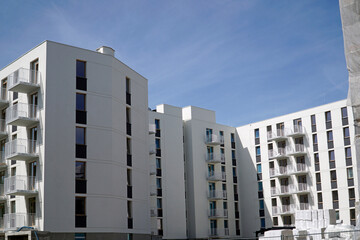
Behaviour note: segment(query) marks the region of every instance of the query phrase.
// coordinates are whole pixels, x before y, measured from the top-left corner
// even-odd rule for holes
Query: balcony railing
[[[156,132],[156,125],[154,124],[149,124],[149,134],[155,134]]]
[[[305,192],[309,191],[309,188],[307,183],[300,183],[299,182],[297,191],[300,192]]]
[[[16,126],[23,126],[28,127],[26,126],[32,125],[38,122],[39,121],[38,116],[38,107],[37,105],[22,103],[18,103],[14,105],[13,105],[6,109],[6,124],[8,124]]]
[[[226,209],[210,209],[209,212],[209,217],[212,218],[224,218],[228,217],[228,210]]]
[[[280,212],[280,208],[277,206],[273,206],[272,209],[272,215],[278,215]]]
[[[220,172],[214,171],[216,172],[209,172],[207,176],[207,179],[210,181],[222,181],[226,180],[226,174],[227,173],[223,172],[218,171]]]
[[[271,188],[271,194],[272,196],[279,195],[291,195],[291,194],[296,192],[296,189],[294,185],[292,184],[288,184],[290,185],[282,185],[278,188],[274,187]]]
[[[225,155],[221,153],[220,154],[208,153],[206,156],[206,161],[209,163],[224,163],[225,161]]]
[[[300,203],[299,208],[298,206],[298,210],[309,210],[310,208],[310,204],[308,203]]]
[[[277,129],[274,131],[269,131],[267,132],[267,136],[269,140],[280,140],[285,139],[287,138],[285,133],[285,129]]]
[[[302,163],[297,163],[296,166],[293,171],[294,174],[299,174],[308,172],[308,168],[306,164]]]
[[[295,148],[288,146],[286,149],[288,155],[296,155],[296,156],[300,155],[304,155],[306,154],[305,147],[303,144],[295,144]]]
[[[8,87],[9,91],[19,92],[24,93],[29,93],[33,91],[34,91],[40,87],[41,75],[39,71],[22,68],[20,68],[8,76],[8,83],[9,83]]]
[[[223,229],[217,228],[210,228],[209,231],[209,236],[215,237],[216,236],[228,236],[229,234],[229,229],[227,228],[221,228]]]
[[[270,172],[270,176],[275,177],[287,176],[291,174],[293,172],[293,168],[292,165],[288,165],[286,166],[279,166],[279,168],[277,169],[272,168]]]
[[[287,136],[296,137],[300,136],[305,135],[305,128],[303,126],[299,125],[294,125],[293,128],[288,130],[287,132]]]
[[[294,205],[292,204],[288,205],[282,205],[280,209],[281,209],[281,214],[290,214],[294,213],[295,209]]]
[[[269,159],[278,159],[285,158],[287,157],[286,153],[287,154],[286,148],[278,148],[277,151],[273,150],[269,150],[268,155],[269,153]]]
[[[5,88],[0,88],[0,109],[2,109],[8,106],[9,104],[8,96],[7,91],[7,89]]]
[[[223,190],[212,190],[208,192],[208,198],[211,199],[226,199],[227,197],[227,192]]]
[[[210,134],[205,136],[205,143],[209,145],[219,145],[224,143],[224,139],[223,136],[221,136],[214,134]]]
[[[5,185],[4,183],[5,189],[5,194],[10,195],[26,195],[33,194],[37,193],[37,184],[36,177],[32,176],[23,176],[15,175],[17,176],[13,176],[6,178],[5,179]]]
[[[37,227],[35,214],[21,213],[11,213],[7,214],[4,214],[4,229],[5,231],[10,230],[15,230],[19,228],[24,226],[35,227]]]
[[[38,157],[38,146],[37,141],[33,140],[21,139],[15,139],[5,144],[5,158],[9,160],[23,160],[25,161],[33,159]]]

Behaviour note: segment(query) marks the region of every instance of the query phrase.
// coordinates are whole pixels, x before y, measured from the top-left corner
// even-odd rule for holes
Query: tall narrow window
[[[349,207],[355,207],[355,199],[356,201],[355,196],[355,190],[354,188],[350,188],[348,189],[349,199]]]
[[[349,187],[354,186],[354,182],[353,169],[352,167],[348,168],[347,169],[347,179],[348,185]]]
[[[332,191],[333,205],[333,209],[338,209],[339,207],[339,206],[338,191]]]
[[[131,105],[131,91],[130,78],[126,77],[126,104]]]
[[[325,112],[326,129],[328,129],[332,128],[331,112],[330,111],[326,111],[328,112]]]
[[[131,136],[131,110],[130,108],[126,108],[126,131],[127,135]]]
[[[313,150],[314,152],[318,151],[318,143],[317,134],[313,134],[312,136],[313,142]]]
[[[86,143],[86,128],[80,127],[76,127],[76,144],[83,145],[87,144]]]
[[[312,132],[316,132],[317,131],[316,126],[316,119],[315,115],[311,115],[311,120]]]
[[[83,124],[87,124],[87,120],[86,105],[86,94],[78,93],[76,93],[76,123]]]
[[[331,187],[332,189],[337,188],[337,181],[336,170],[331,170],[333,171],[330,171]]]
[[[320,154],[316,153],[315,152],[314,157],[315,171],[320,171],[320,166],[319,155]]]
[[[321,191],[321,177],[320,173],[316,173],[316,185],[317,191]]]
[[[336,167],[335,160],[335,155],[334,150],[332,150],[328,152],[329,160],[329,168],[332,169]]]
[[[86,227],[86,198],[84,197],[75,197],[75,227]]]
[[[343,127],[344,142],[344,144],[345,146],[350,145],[350,134],[349,127],[345,127],[344,129]]]
[[[132,203],[131,201],[127,201],[127,210],[128,224],[128,228],[131,229],[133,228],[133,215],[132,211],[133,211],[132,207]]]
[[[323,202],[322,193],[321,192],[317,194],[318,200],[318,209],[323,209]]]
[[[233,148],[234,150],[235,146],[235,134],[233,133],[231,133],[231,148]]]
[[[342,124],[343,126],[348,125],[348,116],[347,107],[343,107],[342,109],[341,107],[342,120]]]
[[[351,147],[349,147],[345,148],[346,166],[348,166],[352,165],[352,160]]]
[[[76,63],[76,89],[81,90],[87,91],[86,67],[86,63],[85,61],[77,60]]]
[[[254,131],[255,139],[255,143],[256,145],[260,144],[260,134],[259,129],[255,129]]]
[[[39,60],[37,59],[33,61],[30,64],[30,82],[35,84],[39,83]]]
[[[327,131],[327,136],[328,148],[330,149],[334,147],[333,138],[333,132],[331,131]]]

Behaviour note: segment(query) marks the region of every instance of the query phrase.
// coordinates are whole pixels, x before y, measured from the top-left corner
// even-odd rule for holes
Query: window
[[[278,226],[278,217],[273,217],[273,224],[274,226]]]
[[[76,144],[83,145],[87,144],[86,143],[85,138],[86,140],[86,129],[82,127],[76,127]]]
[[[352,158],[351,149],[352,148],[348,147],[346,148],[345,148],[346,164],[346,166],[348,166],[352,165]]]
[[[356,226],[356,214],[355,209],[350,209],[350,220],[352,225]]]
[[[157,189],[161,189],[162,188],[161,179],[162,178],[156,178],[156,183]]]
[[[262,171],[261,164],[257,164],[257,173],[262,173]]]
[[[333,204],[338,204],[338,191],[332,191]],[[333,208],[339,208],[337,207],[339,206],[335,207]]]
[[[235,137],[234,133],[231,133],[231,142],[235,142]]]
[[[259,129],[256,129],[254,130],[255,138],[259,138],[260,137],[259,134]]]
[[[265,228],[265,218],[262,218],[260,219],[261,223],[261,228]]]
[[[156,168],[159,169],[161,168],[161,159],[160,158],[156,158]]]
[[[162,199],[161,198],[157,198],[157,207],[158,209],[162,209]]]
[[[312,132],[316,132],[316,119],[315,115],[311,115],[311,122],[312,128]]]
[[[236,168],[235,167],[231,170],[233,170],[232,173],[233,171],[233,176],[234,176],[238,175],[236,173]]]
[[[76,197],[75,200],[76,198],[75,202],[76,200],[75,207],[75,214],[79,216],[79,215],[83,216],[86,215],[86,198],[84,197]]]
[[[315,171],[319,171],[320,170],[319,155],[320,154],[316,153],[315,152],[314,157]]]
[[[322,193],[321,192],[317,194],[318,200],[318,209],[323,209],[323,202]]]
[[[317,184],[321,184],[321,177],[320,173],[316,173],[316,182]]]
[[[313,139],[313,145],[315,145],[313,146],[318,145],[318,143],[317,134],[314,134],[312,135]]]
[[[331,179],[332,182],[337,180],[336,174],[336,170],[332,170],[334,171],[330,171],[330,175]]]
[[[327,140],[328,142],[332,142],[333,140],[333,132],[332,131],[328,131],[327,134]]]
[[[354,188],[350,188],[348,189],[349,195],[349,200],[355,200],[355,192]]]
[[[85,180],[86,178],[86,164],[85,162],[77,161],[76,162],[76,180]]]
[[[159,119],[155,119],[155,125],[157,130],[160,129],[160,120]]]
[[[86,111],[86,95],[81,93],[76,93],[76,110],[81,111]]]
[[[349,179],[353,179],[353,168],[351,167],[349,168],[347,168],[347,178]]]
[[[130,88],[130,78],[126,77],[126,92],[129,93],[130,93],[131,89]]]
[[[18,98],[18,92],[13,92],[13,100],[17,100]]]
[[[332,150],[328,152],[329,157],[329,161],[335,161],[335,158],[334,151]]]
[[[77,60],[76,63],[76,75],[77,77],[86,78],[86,63],[85,61]]]
[[[160,139],[155,139],[156,147],[158,149],[162,148],[161,147],[160,143]]]
[[[326,122],[331,122],[331,112],[329,111],[327,112],[325,112],[325,118]]]
[[[346,145],[350,145],[350,136],[349,127],[344,127],[346,128],[343,128],[344,142],[345,147]]]
[[[131,169],[128,168],[127,171],[127,186],[132,186],[132,173]]]
[[[262,182],[258,182],[258,191],[263,191],[263,186]]]
[[[232,159],[236,159],[236,157],[235,150],[232,150]]]
[[[347,107],[343,107],[342,109],[341,107],[342,118],[347,118],[348,116]]]
[[[259,200],[259,209],[262,210],[264,209],[264,200]]]
[[[131,201],[127,201],[127,216],[128,218],[132,218],[132,202]]]
[[[256,156],[260,156],[261,155],[260,146],[257,146],[256,149]]]
[[[75,240],[85,240],[86,238],[86,234],[84,233],[75,233]]]

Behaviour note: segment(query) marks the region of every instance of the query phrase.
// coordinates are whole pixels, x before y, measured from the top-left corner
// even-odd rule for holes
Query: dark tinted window
[[[77,61],[76,64],[76,75],[77,77],[81,77],[85,78],[86,76],[86,62],[82,61]]]
[[[86,110],[85,101],[85,96],[87,95],[78,93],[76,95],[76,110],[84,111]]]

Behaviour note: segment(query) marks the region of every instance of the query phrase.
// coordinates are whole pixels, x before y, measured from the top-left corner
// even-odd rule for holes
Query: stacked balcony
[[[298,183],[297,192],[299,194],[307,193],[310,192],[310,189],[307,183]]]
[[[275,141],[282,141],[287,139],[287,137],[285,133],[285,129],[276,129],[276,131],[271,131],[267,132],[267,134],[268,140]]]
[[[5,144],[5,158],[9,160],[17,160],[28,161],[39,157],[37,141],[33,140],[21,139],[15,139]]]
[[[289,147],[286,148],[287,154],[291,156],[299,156],[306,155],[307,153],[305,149],[305,148],[304,144],[295,144],[295,148]]]
[[[302,163],[297,163],[295,168],[293,170],[293,174],[297,175],[301,174],[305,174],[309,172],[309,170],[306,164]]]
[[[0,88],[0,109],[3,109],[9,106],[9,102],[8,98],[7,89],[5,88]]]
[[[282,185],[278,188],[272,187],[271,190],[271,195],[274,196],[284,196],[291,195],[296,192],[296,189],[294,185],[292,184],[288,184],[290,185]]]
[[[283,205],[280,207],[280,211],[279,214],[282,215],[287,215],[294,214],[295,210],[295,206],[292,204],[288,205]]]
[[[154,124],[149,124],[149,134],[155,134],[156,132],[156,125]]]
[[[210,228],[209,231],[209,236],[212,237],[219,237],[228,236],[229,234],[229,229],[227,228],[221,228],[223,229],[217,228]]]
[[[214,172],[209,172],[207,176],[207,180],[210,181],[225,181],[226,179],[226,173],[224,172],[216,171]]]
[[[227,218],[228,216],[228,210],[224,209],[210,209],[208,214],[209,218]]]
[[[299,208],[298,206],[298,210],[310,210],[310,204],[308,203],[300,203]]]
[[[36,178],[32,176],[25,176],[15,175],[17,176],[13,176],[6,178],[5,177],[5,182],[4,187],[5,185],[5,190],[4,190],[6,195],[18,195],[22,196],[33,195],[37,193],[37,185]]]
[[[275,177],[287,177],[291,175],[293,171],[293,169],[292,165],[289,165],[285,166],[279,166],[279,168],[277,169],[269,169],[271,170],[270,172],[270,176]]]
[[[39,71],[22,68],[20,68],[8,76],[8,87],[9,91],[24,93],[30,93],[36,91],[40,86],[41,75]]]
[[[24,226],[32,227],[37,228],[36,219],[35,214],[21,213],[11,213],[7,214],[4,214],[4,230],[7,231],[12,230],[16,230]]]
[[[270,149],[268,153],[269,155],[269,159],[280,159],[287,158],[287,155],[286,148],[278,148],[278,150],[277,151],[271,150]]]
[[[209,134],[205,136],[205,143],[208,145],[220,145],[224,143],[224,139],[223,136],[221,136],[214,134]]]
[[[27,127],[35,124],[39,122],[38,116],[37,114],[38,110],[38,106],[30,104],[22,103],[18,103],[14,105],[13,105],[6,109],[6,124],[16,126],[22,126]]]
[[[227,192],[222,190],[212,190],[208,192],[208,199],[211,200],[217,200],[226,199],[227,197]]]
[[[294,137],[292,138],[300,137],[305,135],[305,128],[303,126],[299,125],[294,125],[292,129],[288,129],[287,134],[288,137]]]
[[[221,154],[208,153],[206,156],[206,162],[209,163],[224,163],[225,161],[225,155],[220,153]]]

